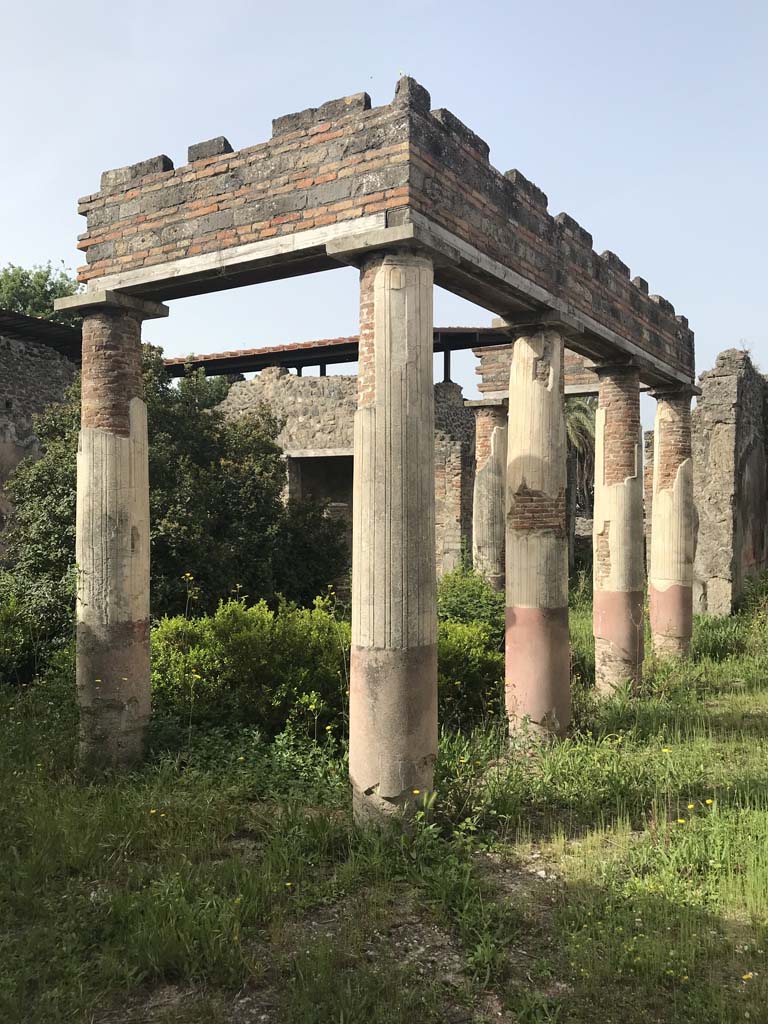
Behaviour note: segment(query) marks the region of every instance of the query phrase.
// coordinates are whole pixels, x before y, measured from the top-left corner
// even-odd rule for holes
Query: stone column
[[[116,293],[102,292],[74,296],[56,308],[79,308],[83,314],[81,427],[77,459],[76,558],[78,573],[76,613],[77,690],[80,715],[80,753],[82,762],[88,767],[119,767],[141,760],[150,712],[149,615],[149,507],[147,419],[141,368],[141,323],[144,318],[167,315],[167,307],[124,297]]]
[[[568,620],[568,559],[565,498],[566,480],[566,437],[564,411],[564,348],[561,333],[549,327],[536,327],[517,332],[510,366],[506,525],[506,704],[511,728],[517,728],[526,717],[536,730],[562,735],[568,727],[571,707]]]
[[[505,586],[505,528],[507,441],[507,402],[503,398],[464,402],[466,406],[473,408],[475,413],[475,471],[473,497],[472,554],[474,568],[488,579],[494,588],[501,591]]]
[[[361,313],[357,410],[355,418],[353,528],[352,635],[350,691],[350,774],[357,820],[408,814],[432,787],[437,744],[437,645],[435,539],[433,350],[433,267],[430,259],[418,254],[390,252],[369,257],[361,268]]]
[[[691,444],[691,391],[686,389],[675,392],[656,392],[657,405],[654,434],[653,483],[651,553],[649,579],[650,614],[654,650],[660,656],[685,656],[689,653],[692,630],[692,606],[693,566],[695,550],[695,513],[693,499],[693,470]]]
[[[640,682],[643,656],[644,547],[643,516],[642,438],[639,398],[639,370],[631,365],[598,366],[599,388],[595,444],[595,500],[593,538],[594,567],[593,630],[595,638],[596,685],[599,692],[609,693],[628,680],[634,687]]]

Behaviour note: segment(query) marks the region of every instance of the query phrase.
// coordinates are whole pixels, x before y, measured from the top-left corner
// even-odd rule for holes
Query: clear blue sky
[[[163,153],[183,165],[188,145],[223,133],[236,149],[269,138],[271,118],[365,89],[375,104],[390,102],[399,73],[408,72],[431,91],[434,107],[448,107],[491,145],[491,160],[501,171],[516,167],[548,193],[551,213],[566,210],[593,234],[596,250],[611,249],[688,317],[696,334],[698,371],[710,367],[719,349],[745,344],[768,371],[768,298],[765,283],[768,230],[768,6],[764,2],[659,0],[638,4],[589,0],[582,2],[358,2],[203,3],[198,0],[137,0],[132,4],[30,0],[4,7],[0,94],[4,98],[0,151],[0,263],[82,262],[74,241],[86,224],[75,212],[76,197],[98,189],[100,171]],[[357,333],[356,273],[346,270],[172,303],[169,321],[147,324],[147,336],[174,355]],[[436,292],[436,323],[490,323],[490,314],[443,292]],[[455,360],[455,376],[471,393],[474,360]]]

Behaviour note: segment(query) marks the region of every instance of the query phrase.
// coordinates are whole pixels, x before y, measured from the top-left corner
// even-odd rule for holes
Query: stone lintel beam
[[[506,408],[508,405],[508,397],[505,395],[497,397],[493,396],[477,400],[464,400],[464,406],[468,408],[476,409],[501,407]]]
[[[134,314],[141,320],[147,319],[166,318],[169,314],[169,307],[161,303],[111,290],[91,289],[55,300],[54,307],[57,312],[76,312],[86,316],[90,313],[108,309]]]
[[[643,657],[643,618],[644,566],[642,444],[639,399],[639,370],[629,359],[610,365],[605,364],[594,367],[599,377],[599,386],[595,444],[595,492],[593,538],[593,630],[595,638],[596,684],[598,691],[608,693],[628,682],[635,688],[640,683]]]
[[[660,386],[649,388],[648,393],[655,399],[670,399],[687,397],[689,398],[700,396],[702,392],[700,387],[692,383],[678,386]]]
[[[566,439],[563,390],[564,346],[560,332],[547,328],[516,337],[510,368],[506,490],[506,707],[511,729],[519,729],[526,720],[538,732],[562,735],[568,728],[571,708],[568,621],[568,546],[566,526]]]
[[[352,639],[350,673],[350,742],[349,769],[357,820],[408,817],[432,788],[437,745],[437,642],[435,536],[433,339],[433,268],[430,259],[408,252],[372,253],[361,267],[358,396],[354,436]]]

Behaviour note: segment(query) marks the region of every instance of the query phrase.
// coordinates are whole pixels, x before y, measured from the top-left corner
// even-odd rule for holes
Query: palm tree
[[[565,413],[568,454],[567,469],[567,518],[569,545],[569,565],[574,568],[575,523],[577,512],[589,516],[592,512],[594,489],[595,423],[596,398],[579,396],[567,399],[565,403]]]

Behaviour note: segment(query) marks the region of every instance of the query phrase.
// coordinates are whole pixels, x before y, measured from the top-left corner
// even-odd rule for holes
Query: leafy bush
[[[443,575],[438,584],[438,615],[441,620],[462,623],[482,623],[487,627],[490,643],[500,651],[504,647],[505,596],[503,592],[496,591],[482,575],[469,568],[462,567]]]
[[[70,646],[74,636],[74,623],[72,613],[75,582],[74,573],[66,573],[62,579],[45,577],[39,578],[22,573],[10,573],[0,570],[0,682],[17,683],[28,682],[40,672],[55,652]]]
[[[182,730],[192,726],[210,728],[250,725],[274,736],[287,726],[301,729],[314,739],[330,732],[339,737],[345,730],[348,701],[349,624],[337,618],[331,598],[317,599],[311,609],[282,602],[274,611],[263,601],[249,607],[244,600],[223,601],[213,615],[190,619],[182,616],[162,619],[152,631],[152,669],[153,701],[161,730]],[[441,622],[438,643],[440,721],[443,726],[462,727],[498,714],[502,704],[503,654],[493,645],[488,627],[481,623]]]
[[[163,366],[160,351],[146,347],[143,355],[144,389],[148,407],[151,546],[151,608],[156,616],[180,614],[193,602],[197,610],[212,612],[223,597],[248,595],[253,603],[263,598],[275,605],[279,594],[290,600],[307,603],[340,575],[348,561],[343,524],[326,514],[324,506],[309,502],[284,504],[285,463],[276,440],[281,426],[266,407],[247,419],[227,421],[216,407],[226,394],[227,381],[194,373],[174,385]],[[43,648],[59,646],[71,636],[75,592],[69,581],[74,573],[76,486],[76,457],[79,425],[80,385],[74,384],[63,403],[49,408],[35,420],[42,457],[22,462],[6,485],[16,507],[4,536],[5,585],[0,580],[0,603],[15,623],[21,609],[4,592],[24,600],[25,593],[49,594],[48,603],[35,602],[34,609]],[[1,678],[23,677],[30,664],[22,644],[17,661],[0,667]]]
[[[493,639],[490,628],[483,622],[449,621],[440,622],[438,634],[438,677],[440,722],[442,727],[457,728],[499,715],[503,705],[504,656]]]
[[[190,619],[181,616],[163,619],[152,631],[152,677],[154,706],[161,716],[208,726],[224,724],[252,724],[274,735],[290,721],[307,723],[316,735],[338,724],[337,717],[346,705],[348,687],[347,672],[350,637],[348,625],[335,619],[329,599],[317,599],[312,609],[302,608],[283,602],[273,612],[264,601],[247,607],[244,600],[223,601],[213,615]]]

